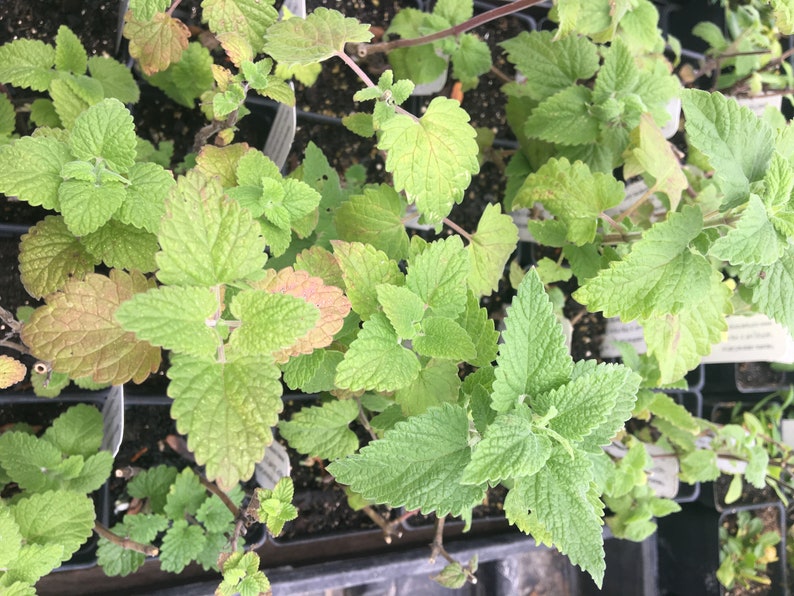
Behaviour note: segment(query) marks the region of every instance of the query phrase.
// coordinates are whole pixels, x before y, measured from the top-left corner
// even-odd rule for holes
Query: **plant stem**
[[[472,241],[472,236],[457,224],[445,217],[442,221],[446,225],[458,234],[465,238],[470,244]]]
[[[21,354],[29,354],[29,350],[23,345],[19,343],[7,340],[0,340],[0,347],[3,347],[15,350]]]
[[[154,546],[139,543],[130,539],[121,537],[115,534],[99,522],[95,522],[94,528],[94,532],[101,537],[125,549],[142,553],[147,556],[157,556],[160,550]]]
[[[197,474],[202,485],[213,494],[219,497],[219,498],[235,517],[240,516],[240,510],[231,500],[226,493],[221,490],[216,484],[210,481],[202,474]]]
[[[359,413],[359,419],[364,427],[367,431],[372,439],[373,440],[377,440],[378,438],[376,434],[372,428],[364,412],[364,410],[359,397],[353,399],[355,399],[358,405]]]
[[[653,186],[647,189],[645,193],[622,213],[618,217],[616,221],[621,222],[632,214],[653,195],[657,191],[655,183]]]
[[[182,0],[174,0],[172,4],[166,12],[166,13],[170,18],[173,14],[173,13],[180,4]]]
[[[370,506],[366,506],[361,509],[368,517],[382,529],[385,543],[390,545],[393,537],[400,538],[402,537],[402,532],[399,528],[400,518],[392,521],[387,521],[375,510]]]
[[[434,539],[431,545],[431,552],[430,563],[433,564],[439,555],[443,558],[450,564],[459,563],[446,550],[443,545],[443,531],[446,517],[441,517],[436,519]],[[477,584],[477,578],[466,565],[460,565],[466,576],[467,581],[473,584]]]
[[[456,36],[496,19],[512,14],[539,3],[544,0],[517,0],[495,8],[473,17],[464,22],[450,28],[417,38],[407,39],[400,39],[372,44],[358,44],[357,53],[360,58],[376,53],[388,52],[395,49],[427,44],[451,36]]]

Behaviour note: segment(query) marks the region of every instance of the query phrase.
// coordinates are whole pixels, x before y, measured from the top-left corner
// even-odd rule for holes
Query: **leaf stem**
[[[19,343],[7,340],[0,340],[0,347],[3,347],[15,350],[21,354],[30,354],[29,350],[23,345]]]
[[[456,36],[496,19],[512,14],[539,3],[544,0],[516,0],[507,4],[495,8],[475,16],[455,26],[427,35],[410,39],[399,39],[371,44],[362,43],[357,45],[356,50],[358,57],[363,58],[371,54],[388,52],[395,49],[427,44],[451,36]]]
[[[461,227],[457,224],[448,218],[444,218],[442,222],[458,234],[465,238],[470,244],[472,241],[472,235],[467,232]]]
[[[369,434],[372,440],[378,440],[377,436],[370,424],[365,414],[361,401],[359,397],[355,397],[358,406],[359,414],[359,419],[362,424]]]
[[[132,540],[128,538],[124,538],[112,532],[107,527],[96,521],[94,527],[94,532],[101,537],[122,548],[142,553],[147,556],[157,556],[160,550],[155,546],[143,544]]]
[[[173,13],[180,4],[182,0],[175,0],[166,12],[166,13],[170,18],[173,14]]]
[[[396,520],[388,521],[374,509],[368,505],[362,508],[362,511],[375,523],[382,529],[384,540],[386,544],[391,544],[393,537],[401,538],[403,534],[399,527],[401,518],[397,518]]]
[[[210,481],[202,474],[197,474],[200,482],[207,490],[218,497],[235,517],[236,519],[240,514],[240,510],[231,500],[228,495],[219,488],[215,483]]]
[[[643,193],[643,195],[618,216],[616,220],[617,222],[621,222],[632,214],[643,204],[657,191],[656,184],[654,184]]]
[[[437,518],[435,526],[435,532],[433,541],[431,544],[431,549],[430,563],[433,564],[439,555],[450,564],[460,563],[450,555],[443,545],[443,532],[446,516]],[[470,583],[477,584],[477,577],[472,573],[468,565],[460,565],[463,572],[466,576],[466,580]]]

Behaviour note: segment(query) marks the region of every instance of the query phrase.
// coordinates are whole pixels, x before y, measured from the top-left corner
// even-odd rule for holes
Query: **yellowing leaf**
[[[25,377],[27,370],[24,364],[9,356],[5,355],[0,355],[0,389],[5,389],[23,380]]]
[[[225,147],[218,147],[211,145],[205,145],[196,158],[197,168],[209,177],[216,176],[220,179],[221,183],[225,189],[236,185],[236,170],[238,162],[243,155],[250,149],[247,143],[236,143]]]
[[[350,311],[350,302],[339,288],[323,284],[322,278],[310,276],[306,271],[296,271],[290,266],[257,283],[256,287],[271,293],[287,294],[301,298],[320,309],[320,317],[314,327],[296,341],[294,345],[273,353],[277,363],[286,362],[290,356],[309,354],[315,349],[329,346],[334,335],[341,329],[345,318]]]
[[[255,54],[262,52],[265,33],[270,25],[274,23],[279,16],[273,5],[273,0],[203,0],[202,5],[202,20],[209,23],[211,30],[215,33],[225,34],[234,33],[240,36],[250,44]]]
[[[76,280],[69,281],[62,290],[50,296],[47,304],[37,309],[22,329],[22,340],[37,358],[51,363],[54,371],[68,374],[72,378],[91,377],[95,382],[121,384],[131,380],[139,384],[152,372],[156,371],[160,363],[160,350],[143,341],[138,341],[133,333],[125,331],[114,319],[113,314],[120,304],[134,295],[149,288],[149,281],[140,273],[129,274],[113,269],[108,277],[97,274],[88,274],[84,281]]]
[[[131,56],[139,61],[145,74],[150,75],[156,72],[164,70],[173,62],[177,62],[181,56],[182,52],[187,49],[190,32],[186,25],[164,13],[156,13],[150,22],[136,19],[129,11],[125,16],[125,26],[123,32],[124,37],[129,40],[129,51]]]

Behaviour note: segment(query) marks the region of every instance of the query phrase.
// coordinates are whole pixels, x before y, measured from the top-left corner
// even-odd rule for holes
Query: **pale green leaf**
[[[72,179],[63,181],[58,190],[58,199],[63,219],[68,229],[76,236],[83,236],[97,230],[112,217],[123,203],[125,195],[125,187],[120,181],[108,181],[103,184],[99,185],[94,182]]]
[[[0,82],[10,84],[16,87],[29,88],[34,91],[46,91],[50,83],[56,75],[53,69],[56,57],[54,47],[38,40],[26,39],[17,39],[0,46]]]
[[[474,35],[469,33],[459,36],[459,44],[451,56],[451,61],[453,69],[453,77],[461,82],[463,92],[477,87],[480,76],[490,71],[492,64],[491,52],[487,43]]]
[[[172,351],[200,357],[214,357],[221,343],[217,333],[206,324],[219,308],[218,300],[211,289],[198,287],[159,287],[134,296],[119,307],[113,315],[124,328],[135,333],[138,338]]]
[[[61,25],[58,30],[55,39],[55,66],[58,71],[69,71],[80,76],[85,73],[87,66],[87,56],[86,51],[79,39],[67,26]]]
[[[140,97],[140,90],[130,70],[123,64],[107,56],[93,56],[88,59],[87,64],[91,77],[101,83],[106,98],[114,98],[124,103],[136,103]]]
[[[63,455],[59,449],[51,443],[40,439],[33,435],[21,432],[7,432],[0,436],[0,464],[9,478],[25,490],[39,492],[61,488],[72,478],[79,474],[82,463],[82,458],[76,458],[65,464]]]
[[[214,79],[212,71],[213,60],[209,50],[198,42],[190,42],[182,53],[179,61],[173,62],[164,70],[152,74],[148,79],[151,84],[163,90],[166,95],[178,103],[191,109],[195,107],[196,100],[204,93],[213,89]]]
[[[386,503],[393,507],[403,506],[408,510],[420,509],[424,513],[434,512],[438,515],[461,515],[482,500],[486,485],[473,486],[460,484],[461,476],[471,457],[471,451],[468,445],[469,422],[465,409],[451,404],[444,404],[397,424],[379,440],[371,442],[357,454],[332,463],[327,469],[339,482],[347,485],[365,498],[376,503]]]
[[[329,401],[319,406],[305,407],[291,417],[290,421],[281,421],[278,428],[281,436],[285,438],[291,447],[302,454],[323,459],[334,460],[354,453],[359,448],[359,441],[355,433],[349,428],[349,424],[359,417],[359,408],[355,399]]]
[[[474,344],[465,329],[452,319],[435,316],[429,316],[422,321],[419,332],[413,340],[413,348],[419,354],[433,358],[439,358],[457,361],[465,361],[476,358],[477,353]]]
[[[488,367],[497,357],[499,333],[495,330],[494,321],[489,318],[487,310],[479,305],[479,300],[473,293],[469,292],[464,313],[459,317],[458,321],[468,334],[475,347],[477,357],[466,360],[471,364],[478,367]]]
[[[432,311],[433,315],[451,318],[457,317],[465,308],[467,297],[467,283],[471,266],[468,255],[459,236],[455,235],[428,244],[425,250],[411,261],[405,282],[407,288],[419,296]]]
[[[161,464],[142,471],[127,483],[127,491],[132,498],[147,499],[152,512],[156,514],[163,513],[170,487],[177,477],[178,470],[174,467]]]
[[[694,435],[700,432],[700,425],[690,412],[682,405],[678,403],[668,394],[661,392],[654,392],[652,400],[648,406],[648,410],[655,416],[659,417]]]
[[[773,7],[775,18],[775,23],[782,33],[788,35],[794,33],[794,4],[792,4],[791,0],[769,0],[769,4]]]
[[[249,212],[233,201],[225,199],[217,179],[204,180],[198,175],[180,179],[166,202],[166,214],[160,224],[159,239],[162,250],[156,257],[159,268],[158,277],[162,283],[180,285],[205,285],[210,286],[259,276],[267,259],[264,240],[259,233],[259,226],[252,218]]]
[[[395,393],[394,398],[406,416],[418,415],[424,412],[429,408],[446,403],[453,403],[457,401],[461,384],[458,374],[458,367],[456,363],[448,360],[430,360],[411,384]]]
[[[194,453],[199,464],[206,465],[206,475],[228,489],[240,479],[247,479],[253,474],[254,466],[264,455],[265,446],[272,441],[271,428],[276,422],[282,407],[281,397],[280,370],[266,357],[242,357],[224,362],[203,361],[181,356],[173,359],[168,374],[170,379],[169,394],[174,400],[170,414],[176,419],[179,432],[188,436],[188,446]]]
[[[116,219],[112,219],[98,229],[80,238],[80,242],[91,255],[108,267],[129,270],[135,270],[145,273],[150,273],[156,269],[155,255],[159,248],[156,235],[145,230],[122,223]]]
[[[525,275],[505,319],[505,330],[502,335],[504,340],[497,359],[496,378],[493,385],[492,406],[496,411],[505,412],[528,398],[541,395],[563,384],[569,379],[574,364],[568,353],[562,328],[553,312],[553,307],[536,272],[530,271]]]
[[[335,388],[334,381],[337,366],[342,361],[344,353],[334,350],[315,350],[310,354],[304,354],[290,358],[284,367],[284,381],[291,390],[299,389],[305,393],[313,394],[331,390]]]
[[[14,106],[10,99],[4,94],[0,99],[0,139],[10,137],[14,132],[16,125],[16,115]],[[33,107],[31,103],[31,118],[33,121]],[[3,139],[3,143],[7,142]]]
[[[571,86],[544,100],[532,113],[526,122],[525,132],[528,136],[550,142],[559,143],[566,145],[581,145],[593,143],[597,140],[599,132],[599,120],[591,114],[592,93],[586,86]]]
[[[406,192],[409,202],[416,202],[419,211],[427,222],[437,223],[449,214],[453,205],[462,201],[464,191],[470,184],[472,175],[478,172],[476,132],[469,124],[469,117],[456,101],[437,96],[430,104],[422,117],[418,119],[400,113],[382,124],[378,147],[388,152],[385,167],[393,176],[395,190]]]
[[[87,457],[99,451],[103,436],[103,416],[97,408],[86,404],[78,404],[71,407],[65,412],[56,418],[42,437],[58,448],[64,455],[80,455]]]
[[[537,432],[533,424],[532,413],[527,406],[522,404],[514,411],[498,414],[491,425],[486,429],[483,439],[475,445],[471,460],[465,470],[461,481],[470,484],[481,484],[487,481],[493,485],[504,480],[534,475],[543,467],[552,453],[552,442],[545,434]]]
[[[477,295],[488,295],[497,290],[504,271],[505,264],[510,256],[515,250],[518,240],[518,230],[510,215],[502,214],[500,205],[488,204],[480,219],[476,232],[472,236],[468,250],[471,262],[471,272],[468,279],[468,286]]]
[[[170,0],[130,0],[128,8],[135,16],[137,18],[141,20],[149,20],[153,18],[157,12],[164,12],[170,7]]]
[[[211,31],[217,34],[222,34],[232,32],[238,34],[250,44],[255,54],[263,52],[264,36],[268,29],[278,18],[278,13],[273,6],[273,0],[203,0],[202,5],[202,22],[209,23]]]
[[[390,259],[387,255],[371,246],[357,242],[349,243],[338,241],[332,241],[335,256],[341,269],[347,296],[350,300],[353,309],[365,321],[378,310],[377,286],[381,284],[402,285],[403,275],[400,271],[396,262]]]
[[[788,245],[788,240],[776,230],[767,213],[766,207],[758,195],[751,194],[745,210],[740,215],[734,227],[713,243],[709,251],[710,255],[734,265],[755,265],[766,266],[771,265],[781,258]]]
[[[596,74],[599,62],[597,47],[585,37],[574,35],[555,40],[551,31],[535,31],[533,32],[521,32],[518,36],[500,43],[507,52],[507,57],[526,78],[526,92],[537,101],[541,101],[569,87],[579,81],[586,81]]]
[[[743,284],[752,288],[752,302],[762,312],[781,324],[794,334],[794,302],[790,299],[794,294],[794,248],[790,245],[780,260],[767,267],[747,267],[740,273]]]
[[[774,150],[774,135],[769,125],[757,117],[747,108],[740,107],[735,100],[727,98],[721,94],[694,90],[687,90],[682,93],[682,103],[686,121],[686,129],[689,141],[696,149],[705,155],[715,172],[714,176],[725,196],[723,209],[741,204],[749,195],[750,183],[763,178]]]
[[[81,279],[87,274],[93,271],[99,260],[93,257],[67,228],[62,218],[58,216],[47,216],[22,236],[19,259],[20,275],[26,290],[34,297],[41,298],[61,288],[70,278]]]
[[[175,183],[172,175],[169,171],[154,163],[145,162],[133,164],[127,176],[130,183],[126,190],[124,201],[115,216],[122,222],[148,231],[156,234],[159,229],[160,221],[165,213],[165,202],[169,192]]]
[[[8,196],[16,196],[23,201],[52,210],[59,210],[58,189],[62,182],[61,168],[73,158],[67,145],[52,137],[23,137],[12,144],[0,147],[0,153],[4,166],[0,171],[0,191]]]
[[[13,518],[11,511],[8,506],[4,504],[0,506],[0,535],[3,539],[0,543],[0,568],[9,569],[17,558],[22,547],[22,536],[18,526]]]
[[[573,297],[592,311],[603,311],[606,317],[620,316],[623,321],[629,321],[639,317],[647,318],[659,315],[674,315],[680,312],[689,304],[705,295],[709,288],[712,268],[707,259],[691,250],[688,246],[702,230],[702,213],[696,208],[688,207],[678,213],[670,213],[667,220],[656,224],[644,234],[642,239],[634,244],[631,251],[624,259],[611,262],[608,269],[602,269],[597,276],[586,280]]]
[[[76,119],[69,138],[69,147],[75,158],[87,161],[100,158],[112,170],[122,173],[126,172],[134,165],[137,145],[132,115],[118,99],[108,98],[89,108]]]
[[[342,51],[346,43],[367,42],[373,37],[368,25],[359,23],[356,19],[346,17],[338,11],[320,7],[315,10],[304,19],[294,18],[279,21],[269,28],[265,37],[264,52],[280,63],[286,65],[306,65],[325,60]]]
[[[407,386],[418,376],[421,366],[415,354],[401,345],[395,332],[384,315],[380,313],[374,313],[363,325],[356,338],[351,344],[342,362],[337,366],[336,383],[337,387],[357,391],[362,390],[393,391]]]
[[[424,301],[416,294],[406,287],[389,284],[381,284],[376,287],[378,301],[400,339],[411,339],[415,338],[420,329],[420,323],[424,316],[427,307]]]
[[[69,129],[73,127],[76,120],[87,109],[103,100],[104,96],[104,91],[101,83],[93,78],[83,75],[73,75],[63,72],[60,77],[51,82],[49,92],[56,113],[63,126]]]
[[[161,569],[174,573],[179,573],[199,555],[203,549],[207,537],[201,527],[197,525],[189,525],[186,519],[179,519],[174,521],[171,527],[166,533],[162,541],[159,557]]]

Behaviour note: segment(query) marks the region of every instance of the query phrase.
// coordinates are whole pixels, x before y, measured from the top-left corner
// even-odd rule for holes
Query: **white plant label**
[[[781,428],[782,442],[790,447],[794,448],[794,419],[783,419],[781,422]]]
[[[530,218],[530,208],[521,208],[511,212],[514,224],[518,227],[519,240],[525,242],[535,242],[534,238],[529,231],[527,225]]]
[[[291,472],[291,468],[288,454],[286,448],[277,441],[273,441],[266,449],[264,458],[255,466],[254,477],[259,486],[263,488],[272,490],[281,478],[289,476]]]
[[[283,104],[279,104],[263,151],[276,165],[279,169],[283,168],[288,156],[294,140],[297,128],[296,111],[295,107],[287,106]]]
[[[680,481],[678,477],[679,469],[679,462],[677,457],[673,454],[656,445],[645,443],[645,449],[652,458],[652,466],[648,473],[648,485],[653,489],[656,497],[673,499],[678,493]],[[628,448],[620,442],[613,442],[603,448],[610,456],[616,459],[622,459],[628,453]]]
[[[625,198],[618,206],[606,210],[607,214],[614,217],[619,215],[637,202],[648,192],[649,188],[645,182],[641,179],[636,179],[625,184]],[[666,211],[660,200],[653,194],[648,199],[654,208],[650,221],[656,221],[665,217]]]
[[[123,438],[124,430],[124,394],[123,385],[118,385],[112,387],[109,391],[102,409],[103,423],[103,438],[100,449],[109,452],[115,457],[119,450]]]
[[[739,105],[749,108],[750,110],[759,117],[762,117],[767,107],[771,107],[777,110],[780,110],[782,105],[782,95],[771,95],[767,96],[757,96],[736,98]]]
[[[406,218],[410,218],[405,220],[405,227],[417,230],[427,231],[431,231],[435,230],[435,225],[421,224],[420,225],[419,220],[420,215],[415,203],[407,204],[406,214]]]
[[[676,134],[679,126],[681,110],[681,99],[677,97],[672,99],[667,103],[666,108],[671,117],[665,125],[661,129],[663,136],[667,139],[669,139]]]

